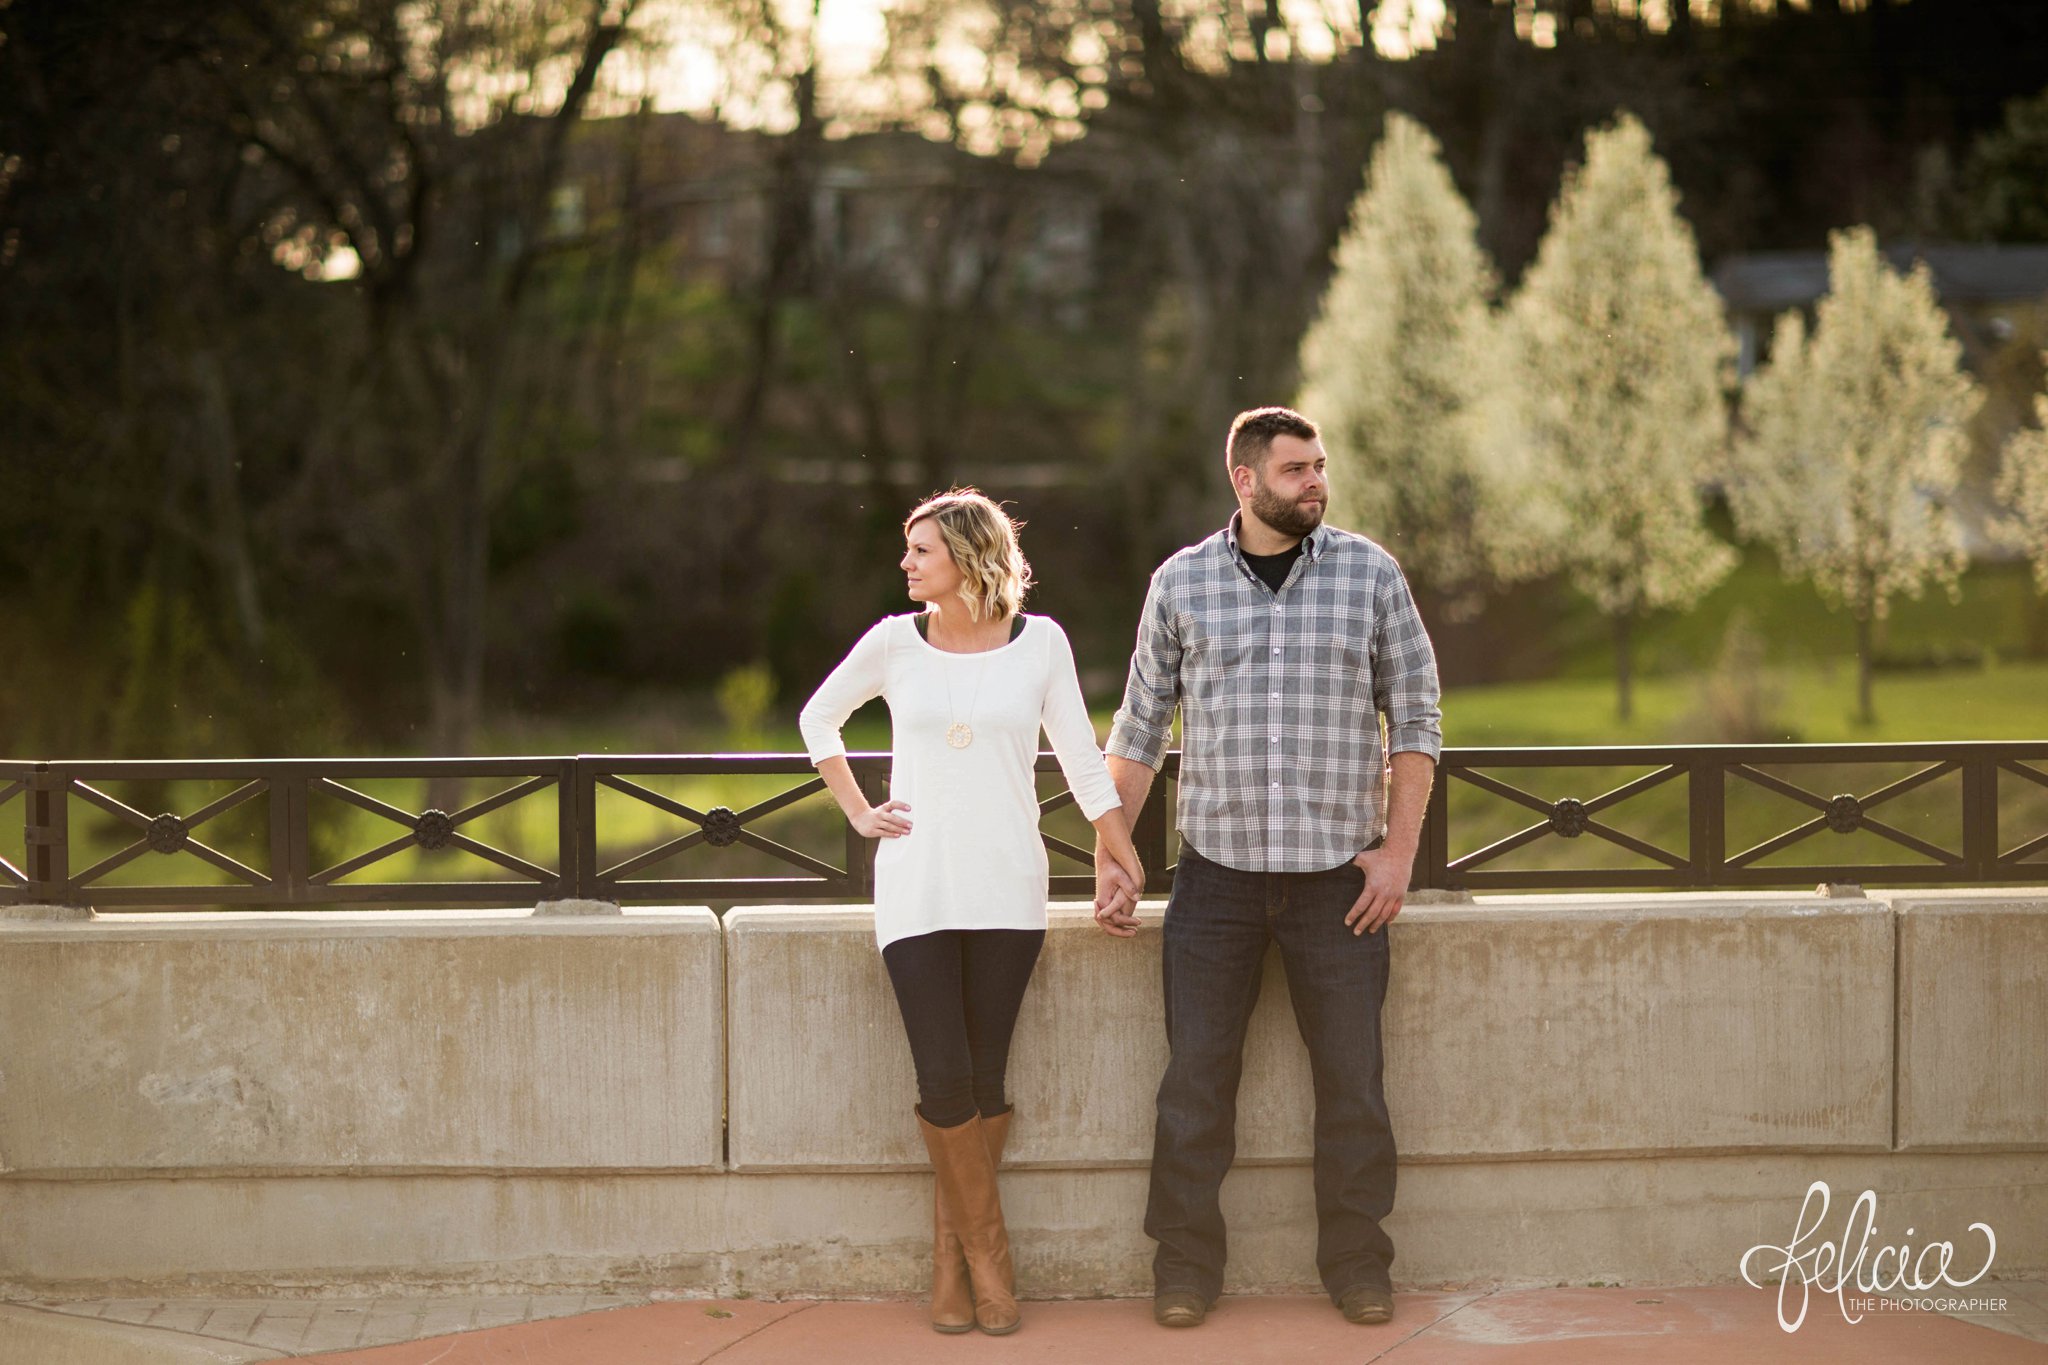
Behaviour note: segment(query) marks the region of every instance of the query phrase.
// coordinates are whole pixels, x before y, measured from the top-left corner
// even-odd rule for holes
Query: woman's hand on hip
[[[882,839],[900,837],[911,832],[910,807],[906,802],[893,799],[878,807],[872,807],[849,819],[855,830],[865,838]]]

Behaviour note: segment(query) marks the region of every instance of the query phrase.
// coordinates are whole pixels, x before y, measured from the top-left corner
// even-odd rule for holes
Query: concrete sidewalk
[[[1200,1329],[1171,1331],[1153,1325],[1147,1300],[1026,1302],[1024,1330],[1008,1338],[940,1336],[930,1330],[921,1303],[533,1297],[351,1301],[330,1300],[8,1305],[8,1315],[119,1335],[32,1357],[9,1355],[0,1332],[0,1365],[114,1361],[227,1362],[315,1359],[334,1365],[758,1365],[771,1362],[1111,1362],[1115,1365],[1279,1365],[1300,1361],[1389,1362],[1393,1365],[1708,1365],[1742,1362],[1999,1365],[2048,1362],[2048,1283],[2011,1282],[1976,1285],[1967,1293],[2005,1305],[1970,1321],[1926,1312],[1884,1312],[1846,1323],[1833,1299],[1816,1295],[1799,1330],[1788,1335],[1777,1325],[1775,1294],[1739,1286],[1659,1289],[1573,1288],[1400,1294],[1394,1323],[1376,1328],[1349,1325],[1320,1296],[1227,1296]],[[154,1340],[161,1354],[136,1354]]]

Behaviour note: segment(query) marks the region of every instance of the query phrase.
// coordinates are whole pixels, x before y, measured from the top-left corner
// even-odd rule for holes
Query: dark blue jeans
[[[1353,863],[1319,873],[1252,873],[1226,868],[1184,847],[1164,923],[1162,963],[1166,1025],[1171,1055],[1157,1098],[1157,1122],[1145,1230],[1156,1242],[1155,1287],[1219,1296],[1228,1248],[1218,1194],[1236,1153],[1236,1106],[1246,1029],[1259,993],[1267,946],[1278,943],[1298,1026],[1311,1062],[1315,1100],[1314,1186],[1319,1226],[1318,1267],[1332,1299],[1361,1282],[1386,1285],[1394,1247],[1380,1225],[1395,1201],[1396,1152],[1383,1091],[1380,1016],[1390,971],[1386,930],[1356,936],[1342,921],[1362,890],[1364,873]]]

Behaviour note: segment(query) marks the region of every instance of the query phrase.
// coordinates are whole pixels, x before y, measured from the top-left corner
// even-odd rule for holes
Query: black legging
[[[1004,1080],[1010,1041],[1025,991],[1045,938],[1044,930],[941,930],[892,942],[882,949],[911,1046],[919,1091],[919,1107],[926,1121],[939,1128],[954,1127],[980,1115],[992,1117],[1006,1111]]]

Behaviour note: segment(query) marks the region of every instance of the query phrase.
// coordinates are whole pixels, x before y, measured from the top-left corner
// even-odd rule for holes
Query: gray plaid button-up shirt
[[[1434,653],[1398,564],[1384,549],[1365,537],[1325,526],[1313,532],[1277,594],[1241,558],[1235,513],[1229,527],[1173,555],[1152,575],[1122,707],[1116,715],[1106,752],[1158,768],[1163,761],[1176,704],[1183,714],[1177,819],[1183,838],[1205,858],[1243,871],[1323,871],[1347,862],[1384,832],[1384,767],[1380,719],[1385,717],[1389,752],[1441,753],[1440,693]]]

